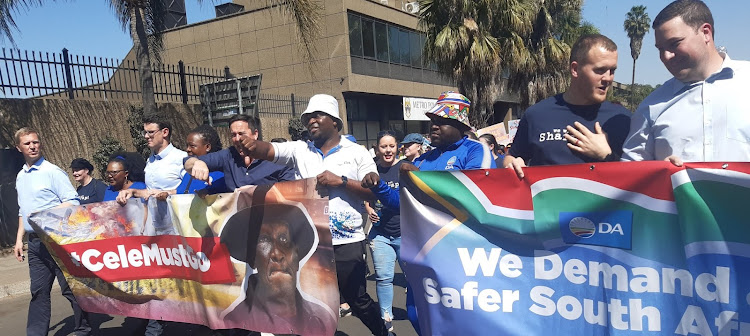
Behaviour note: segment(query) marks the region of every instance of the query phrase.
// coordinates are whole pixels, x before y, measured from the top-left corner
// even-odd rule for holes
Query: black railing
[[[25,51],[3,48],[0,60],[0,96],[7,98],[51,98],[121,100],[141,100],[141,84],[138,66],[135,61],[129,60],[122,61],[112,58],[93,57],[69,54],[66,48],[60,53]],[[152,67],[154,90],[157,101],[192,102],[199,102],[199,85],[204,83],[226,78],[229,69],[219,70],[186,66],[180,60],[177,65],[171,64],[160,64]]]
[[[295,96],[294,94],[289,95],[259,94],[258,109],[259,116],[274,117],[284,117],[288,118],[293,117],[298,117],[304,110],[308,104],[309,98]]]

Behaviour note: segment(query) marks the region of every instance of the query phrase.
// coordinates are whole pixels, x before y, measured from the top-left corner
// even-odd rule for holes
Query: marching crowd
[[[260,185],[305,178],[315,178],[320,188],[328,188],[330,224],[338,279],[343,315],[350,310],[375,335],[388,335],[392,329],[393,276],[401,245],[401,224],[399,212],[399,177],[404,172],[510,168],[522,180],[526,166],[553,165],[613,161],[667,160],[678,166],[684,161],[750,161],[750,119],[741,98],[750,85],[750,62],[732,60],[714,46],[714,22],[709,8],[700,0],[676,0],[661,11],[652,24],[662,64],[675,76],[647,97],[633,115],[623,107],[606,101],[606,93],[614,78],[618,56],[617,45],[604,35],[584,35],[571,47],[570,84],[565,92],[540,101],[526,110],[512,145],[504,148],[490,135],[473,136],[469,118],[470,101],[458,92],[441,93],[435,106],[426,114],[432,122],[428,140],[418,134],[400,135],[387,129],[379,133],[373,157],[367,149],[341,134],[343,123],[336,98],[323,94],[314,95],[300,118],[309,133],[309,141],[260,141],[255,120],[241,114],[230,119],[231,146],[223,149],[216,130],[203,124],[188,134],[186,152],[171,145],[172,128],[170,122],[155,116],[143,120],[143,134],[152,152],[147,161],[133,153],[115,153],[107,163],[106,184],[91,177],[93,166],[85,159],[74,159],[70,166],[75,181],[80,184],[76,192],[63,170],[43,159],[40,133],[31,128],[21,128],[14,137],[26,163],[17,178],[20,212],[15,254],[23,262],[23,239],[27,236],[32,298],[29,306],[28,335],[46,335],[49,326],[50,292],[55,276],[74,309],[77,335],[89,334],[88,316],[78,306],[60,271],[26,219],[30,213],[54,207],[111,200],[123,203],[132,197],[165,199],[171,194],[228,192],[245,185]],[[377,304],[367,293],[365,251],[370,246],[376,278]],[[164,330],[162,321],[148,321],[146,335],[159,335]],[[417,321],[412,294],[409,290],[409,312],[411,321]],[[363,226],[368,219],[373,225],[368,233]]]

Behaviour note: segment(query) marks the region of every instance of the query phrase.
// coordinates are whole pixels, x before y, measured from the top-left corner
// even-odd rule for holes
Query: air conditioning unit
[[[418,14],[420,9],[419,7],[419,3],[417,2],[409,2],[404,4],[402,9],[406,12],[413,14]]]

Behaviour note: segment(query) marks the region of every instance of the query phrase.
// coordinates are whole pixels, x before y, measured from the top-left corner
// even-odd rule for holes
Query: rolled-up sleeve
[[[61,169],[55,169],[50,171],[52,183],[51,184],[54,194],[57,195],[61,203],[68,202],[75,205],[79,205],[78,193],[68,179],[68,177]]]

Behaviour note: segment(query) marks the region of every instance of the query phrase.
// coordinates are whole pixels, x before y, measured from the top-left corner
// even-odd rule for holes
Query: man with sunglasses
[[[147,198],[154,196],[163,200],[169,195],[176,193],[176,189],[180,184],[186,172],[183,166],[183,159],[187,157],[187,153],[174,147],[170,141],[172,133],[172,129],[171,124],[160,116],[154,115],[143,117],[144,130],[143,134],[152,153],[149,157],[145,169],[145,181],[147,188],[146,190],[136,190],[130,189],[121,191],[116,200],[122,204],[126,203],[128,199],[134,196],[136,197]]]
[[[187,157],[187,153],[174,147],[170,141],[172,133],[171,124],[160,116],[150,115],[143,118],[144,129],[143,134],[147,141],[147,145],[152,151],[144,169],[145,175],[146,190],[130,189],[122,190],[117,198],[118,203],[125,204],[129,198],[134,196],[143,198],[156,197],[161,200],[165,199],[168,195],[176,193],[176,189],[180,184],[185,173],[183,166],[183,158]],[[144,334],[149,336],[162,335],[164,328],[164,321],[149,320]],[[159,202],[157,210],[160,215],[155,215],[154,218],[168,216],[168,210],[165,202]],[[155,227],[153,234],[166,233]],[[153,224],[161,223],[157,221]]]
[[[242,152],[254,158],[266,160],[296,168],[303,179],[315,177],[319,188],[327,190],[329,197],[328,211],[330,220],[329,224],[334,248],[339,289],[346,302],[350,304],[354,313],[368,328],[373,335],[380,336],[389,334],[384,322],[381,318],[379,307],[366,292],[365,234],[363,229],[365,218],[362,213],[364,200],[373,199],[373,194],[369,190],[362,187],[360,182],[366,174],[377,171],[376,166],[367,149],[351,141],[339,134],[343,126],[343,122],[339,116],[339,108],[337,100],[330,95],[320,94],[311,97],[307,109],[301,114],[301,120],[310,133],[310,142],[297,141],[282,143],[268,143],[247,136],[242,141]],[[193,175],[196,179],[205,180],[209,177],[207,172],[196,173],[194,169]]]
[[[435,106],[429,111],[424,113],[431,119],[430,137],[431,145],[436,148],[418,157],[413,164],[405,163],[401,166],[401,171],[425,170],[431,171],[480,169],[497,168],[488,147],[476,140],[470,139],[468,135],[472,128],[469,123],[468,117],[470,102],[466,97],[456,92],[449,91],[441,94]]]

